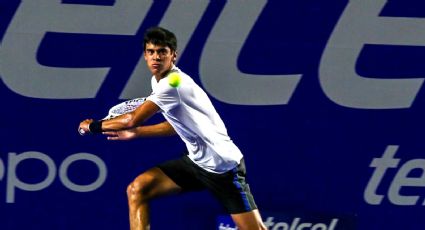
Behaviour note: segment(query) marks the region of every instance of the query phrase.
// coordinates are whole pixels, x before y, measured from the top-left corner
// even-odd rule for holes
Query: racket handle
[[[78,128],[78,131],[81,136],[83,136],[89,133],[85,131],[81,128]]]

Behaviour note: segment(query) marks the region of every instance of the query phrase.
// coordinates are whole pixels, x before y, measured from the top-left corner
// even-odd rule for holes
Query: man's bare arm
[[[129,129],[134,128],[142,124],[161,109],[154,103],[148,100],[132,112],[113,118],[109,120],[101,121],[95,121],[92,119],[87,119],[81,122],[79,128],[85,132],[99,133],[102,131],[115,131]],[[95,128],[91,131],[90,128]]]
[[[160,123],[152,125],[141,126],[126,130],[116,131],[106,131],[102,133],[107,136],[108,140],[129,140],[141,137],[148,137],[171,136],[176,134],[176,133],[174,129],[168,121],[165,121]]]
[[[103,121],[102,126],[102,130],[107,131],[115,131],[125,129],[129,129],[134,128],[142,124],[156,113],[161,109],[154,103],[148,100],[147,100],[138,108],[132,112],[116,117],[110,120]]]

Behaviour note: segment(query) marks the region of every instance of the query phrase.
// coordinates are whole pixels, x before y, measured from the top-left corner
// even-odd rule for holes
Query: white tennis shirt
[[[173,67],[173,71],[178,71],[181,79],[179,86],[174,88],[168,84],[168,76],[157,82],[154,75],[151,80],[152,88],[152,94],[147,99],[159,106],[164,117],[169,122],[186,145],[189,153],[188,156],[195,164],[208,171],[218,173],[223,173],[232,169],[239,164],[242,157],[242,153],[229,137],[225,126],[222,120],[216,111],[206,93],[186,74],[176,67]]]

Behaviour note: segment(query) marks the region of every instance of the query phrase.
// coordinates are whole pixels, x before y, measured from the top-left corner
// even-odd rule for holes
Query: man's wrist
[[[99,121],[94,121],[88,125],[90,126],[88,127],[90,132],[94,134],[98,133],[102,133],[103,132],[102,127],[102,125],[103,121],[101,120]]]

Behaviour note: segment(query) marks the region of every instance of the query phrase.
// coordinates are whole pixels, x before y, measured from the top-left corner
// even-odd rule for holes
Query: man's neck
[[[168,70],[164,72],[163,73],[163,74],[158,75],[154,75],[157,82],[158,82],[163,78],[164,78],[168,75],[170,71],[172,71],[173,68],[175,68],[175,65],[171,65],[173,66]]]

